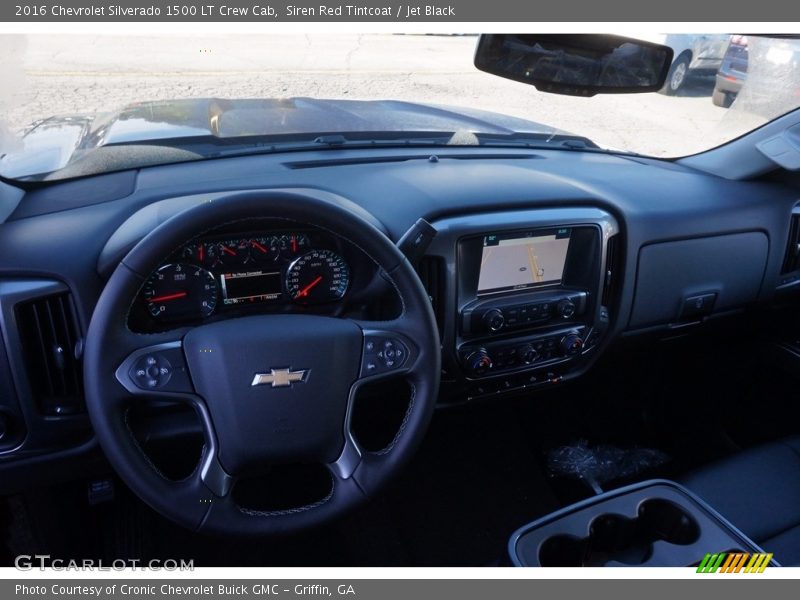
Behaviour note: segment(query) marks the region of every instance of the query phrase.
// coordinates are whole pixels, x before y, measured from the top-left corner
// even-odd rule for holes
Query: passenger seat
[[[800,435],[751,449],[703,468],[689,475],[682,483],[708,503],[767,552],[772,552],[776,561],[785,566],[800,566]]]

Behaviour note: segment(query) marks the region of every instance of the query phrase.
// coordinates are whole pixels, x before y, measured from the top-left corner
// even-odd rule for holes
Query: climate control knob
[[[483,323],[488,330],[492,332],[496,332],[502,329],[505,323],[505,317],[503,313],[500,309],[495,308],[487,311],[483,317]]]
[[[569,356],[580,353],[584,345],[584,340],[576,333],[570,333],[563,337],[560,342],[560,350],[564,355]]]
[[[538,352],[534,348],[531,344],[526,344],[518,348],[517,353],[519,360],[523,364],[530,364],[536,361],[539,356]]]
[[[482,375],[489,371],[493,365],[493,361],[485,349],[481,348],[467,355],[465,362],[467,368],[470,373],[477,376]]]
[[[574,303],[569,298],[565,298],[558,302],[557,307],[557,313],[560,317],[564,319],[568,319],[575,315],[576,307]]]

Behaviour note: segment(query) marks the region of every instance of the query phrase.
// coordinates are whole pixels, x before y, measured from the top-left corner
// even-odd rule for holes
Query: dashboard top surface
[[[396,241],[420,217],[432,222],[450,217],[468,219],[479,228],[484,215],[520,210],[596,207],[615,215],[625,236],[626,261],[625,282],[633,282],[639,248],[655,242],[751,230],[763,230],[770,239],[783,240],[788,229],[787,215],[798,198],[791,188],[771,183],[733,181],[697,172],[669,162],[577,151],[517,150],[492,151],[484,148],[446,148],[433,160],[429,152],[409,148],[389,151],[339,150],[231,158],[155,167],[60,183],[29,190],[5,225],[0,240],[0,274],[51,276],[64,280],[76,290],[88,314],[104,282],[97,274],[97,259],[109,239],[134,213],[151,204],[153,223],[170,215],[157,201],[242,189],[275,188],[306,188],[330,195],[366,215]],[[783,250],[781,240],[770,253],[764,289],[777,277]],[[620,299],[623,314],[632,300],[633,288],[626,284]]]

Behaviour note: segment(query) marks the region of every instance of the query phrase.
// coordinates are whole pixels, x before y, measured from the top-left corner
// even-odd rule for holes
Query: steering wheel
[[[386,236],[342,199],[323,192],[271,190],[233,193],[182,211],[154,229],[129,252],[112,274],[95,307],[85,341],[84,368],[87,408],[98,440],[112,466],[127,485],[157,512],[192,530],[217,533],[266,535],[293,531],[327,522],[372,496],[411,456],[427,429],[438,393],[440,362],[438,331],[429,299],[411,264]],[[281,219],[326,229],[360,248],[378,266],[380,274],[394,286],[403,305],[399,317],[383,322],[298,314],[272,314],[239,317],[155,334],[133,333],[127,326],[129,309],[147,277],[165,257],[191,239],[224,224],[264,218]],[[130,406],[147,398],[186,403],[196,411],[203,426],[204,444],[201,460],[192,474],[180,481],[169,480],[152,464],[135,440],[126,420]],[[325,465],[332,479],[330,494],[312,504],[274,512],[239,507],[231,491],[238,478],[261,465],[312,463]],[[362,450],[351,431],[351,414],[358,389],[367,382],[398,376],[406,378],[412,391],[408,409],[392,442],[380,452]]]

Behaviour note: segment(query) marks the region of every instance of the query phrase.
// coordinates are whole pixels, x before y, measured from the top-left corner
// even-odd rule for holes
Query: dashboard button
[[[488,330],[492,332],[496,332],[502,329],[505,323],[505,315],[500,309],[491,309],[486,312],[483,317],[483,323]]]

